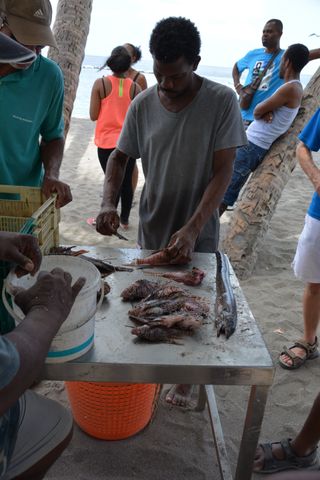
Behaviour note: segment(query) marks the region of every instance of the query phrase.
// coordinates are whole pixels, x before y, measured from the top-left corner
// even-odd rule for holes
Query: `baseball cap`
[[[36,54],[30,50],[6,35],[5,35],[0,32],[0,63],[17,63],[21,64],[26,63],[30,63],[36,59]]]
[[[0,12],[5,15],[6,21],[15,38],[21,43],[25,45],[34,45],[51,46],[57,48],[57,45],[50,27],[52,16],[52,8],[49,0],[0,0]]]

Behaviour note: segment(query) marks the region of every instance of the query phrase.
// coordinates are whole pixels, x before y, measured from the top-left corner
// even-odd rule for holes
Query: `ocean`
[[[83,62],[79,80],[78,88],[72,114],[73,117],[82,118],[89,118],[89,110],[91,89],[95,80],[103,75],[109,75],[110,71],[106,69],[99,71],[99,69],[105,61],[107,57],[88,55],[86,55]],[[196,73],[209,79],[223,84],[233,88],[232,71],[232,67],[226,67],[208,66],[200,64]],[[134,68],[144,73],[147,79],[148,87],[156,83],[156,82],[153,72],[151,60],[142,60],[133,66]],[[305,87],[311,77],[311,75],[301,75],[302,83]]]

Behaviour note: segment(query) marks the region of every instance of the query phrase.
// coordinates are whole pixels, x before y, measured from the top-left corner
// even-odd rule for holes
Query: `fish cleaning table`
[[[193,295],[200,295],[208,298],[211,313],[203,326],[191,336],[184,336],[180,345],[165,343],[153,343],[137,342],[128,327],[131,323],[127,313],[131,306],[129,302],[123,302],[120,296],[121,291],[135,281],[142,278],[153,280],[158,278],[146,274],[144,269],[136,269],[132,272],[114,272],[106,278],[112,289],[96,316],[95,339],[93,348],[81,358],[66,363],[46,364],[43,377],[50,380],[112,382],[141,383],[180,383],[201,385],[197,409],[202,410],[207,402],[209,410],[221,476],[225,480],[250,480],[252,473],[252,467],[261,427],[269,387],[272,383],[274,372],[273,364],[263,339],[252,314],[240,288],[236,277],[231,267],[231,284],[237,301],[238,321],[235,333],[227,340],[223,335],[217,338],[214,317],[216,263],[216,254],[195,253],[189,266],[154,267],[155,271],[181,270],[195,266],[205,271],[206,275],[201,285],[196,287],[182,287],[190,290]],[[213,385],[240,385],[251,386],[235,475],[232,476],[214,393]],[[128,264],[135,258],[145,256],[150,252],[132,249],[118,249],[95,247],[80,247],[89,250],[88,255],[93,256],[119,266]]]

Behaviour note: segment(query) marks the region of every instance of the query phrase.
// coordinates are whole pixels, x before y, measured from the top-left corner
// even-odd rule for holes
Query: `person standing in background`
[[[90,106],[90,119],[97,122],[95,132],[95,143],[98,148],[98,156],[103,172],[105,173],[109,156],[116,146],[128,108],[132,100],[142,89],[126,75],[131,63],[131,58],[126,49],[122,46],[118,46],[112,50],[111,54],[101,69],[108,66],[112,72],[110,76],[97,79],[92,87]],[[137,160],[130,158],[127,165],[125,175],[118,194],[117,201],[117,205],[121,197],[121,208],[120,221],[123,228],[127,229],[129,224],[129,217],[132,204],[133,195],[132,182],[132,173]]]
[[[283,30],[283,25],[281,21],[277,19],[271,19],[264,25],[262,36],[262,43],[263,47],[249,51],[244,57],[237,61],[233,67],[232,74],[235,89],[241,99],[242,89],[251,84],[261,75],[270,60],[274,57],[263,77],[259,86],[255,92],[249,107],[246,109],[241,108],[241,112],[245,127],[248,127],[254,119],[254,110],[257,105],[270,97],[283,83],[283,79],[280,78],[279,73],[281,59],[285,51],[280,48],[280,41]],[[309,61],[320,58],[320,49],[309,50]],[[245,70],[249,70],[243,86],[240,81],[240,77]]]
[[[122,46],[124,46],[128,52],[131,58],[131,63],[127,73],[128,78],[130,78],[140,86],[141,90],[145,90],[147,87],[147,83],[145,75],[142,73],[133,68],[132,65],[136,64],[141,59],[142,53],[140,47],[135,46],[130,43],[126,43]]]
[[[131,58],[131,65],[127,73],[129,78],[130,78],[140,86],[142,91],[147,88],[147,81],[145,75],[132,67],[136,63],[141,60],[142,53],[140,47],[135,46],[130,43],[125,43],[123,46],[126,48]],[[138,183],[138,178],[139,174],[137,165],[136,163],[132,175],[132,183],[133,195],[135,191]]]

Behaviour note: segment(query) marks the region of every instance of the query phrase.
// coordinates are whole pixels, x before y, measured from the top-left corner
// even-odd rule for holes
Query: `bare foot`
[[[193,385],[185,384],[176,384],[178,385],[173,385],[168,392],[165,399],[167,403],[169,403],[176,406],[186,407],[188,404],[191,398],[194,386]]]

